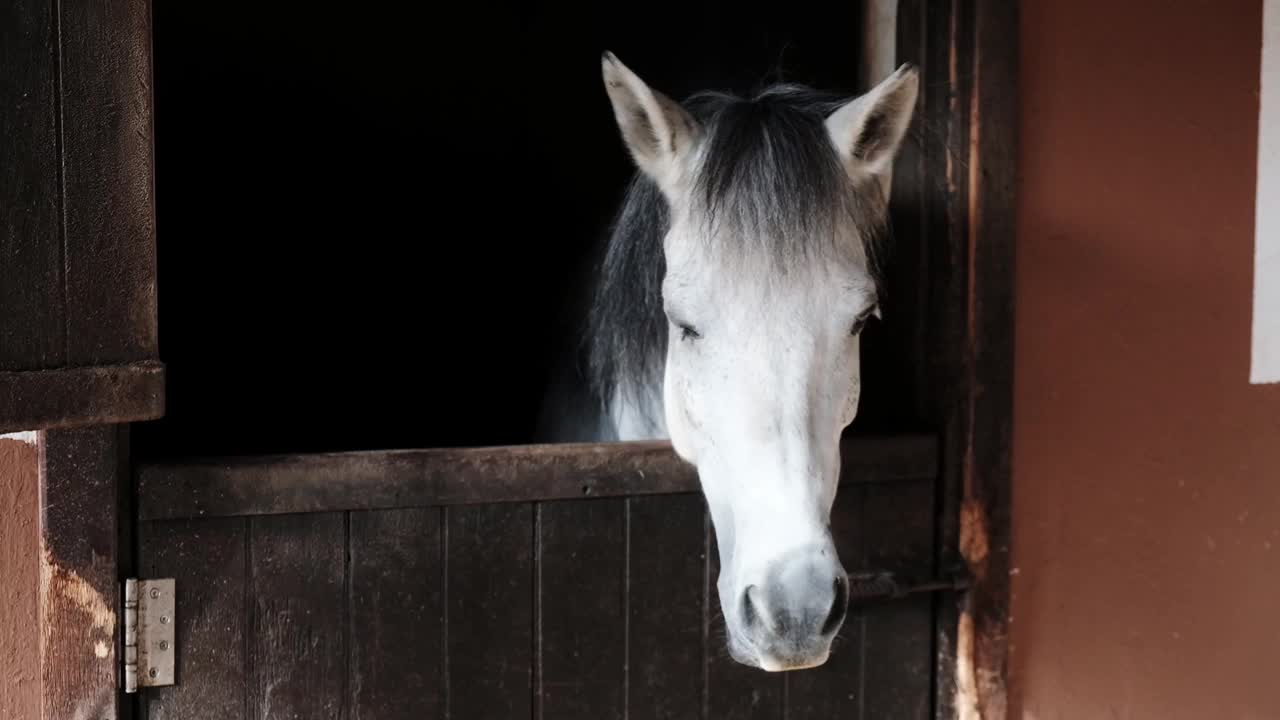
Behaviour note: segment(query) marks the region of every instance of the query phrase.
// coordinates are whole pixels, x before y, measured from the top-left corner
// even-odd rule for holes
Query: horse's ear
[[[829,116],[826,122],[828,131],[841,156],[855,173],[867,173],[878,178],[887,187],[893,160],[912,119],[918,91],[918,70],[909,63],[901,66],[891,75],[867,93],[847,103]]]
[[[605,52],[602,59],[603,77],[617,123],[625,143],[637,166],[652,179],[666,192],[670,192],[675,186],[699,131],[697,121],[681,106],[661,93],[652,89],[611,53]]]

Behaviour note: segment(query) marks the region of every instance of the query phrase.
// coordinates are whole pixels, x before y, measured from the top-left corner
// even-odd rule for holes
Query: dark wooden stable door
[[[851,86],[858,31],[820,5],[794,4],[762,19],[726,2],[669,8],[706,24],[668,43],[670,13],[634,14],[621,4],[590,14],[552,3],[467,4],[424,10],[424,22],[348,10],[244,12],[161,11],[159,97],[168,100],[171,137],[187,137],[161,156],[188,200],[168,204],[175,246],[199,251],[164,253],[173,383],[164,420],[136,433],[136,576],[177,579],[177,684],[141,690],[134,705],[143,718],[356,720],[366,718],[537,719],[947,718],[961,702],[985,717],[1003,717],[1008,561],[1008,455],[1010,386],[1015,2],[901,0],[897,5],[896,55],[922,69],[918,122],[896,164],[883,324],[868,328],[862,368],[866,380],[832,523],[857,596],[832,659],[821,668],[779,675],[750,670],[728,659],[715,584],[717,555],[695,476],[663,446],[542,446],[331,453],[327,450],[520,442],[527,419],[512,401],[543,387],[533,350],[554,305],[546,288],[561,282],[538,267],[576,265],[580,249],[562,241],[593,238],[628,165],[624,154],[590,151],[618,142],[592,61],[606,40],[671,93],[746,82],[747,58],[781,54],[793,42],[821,87]],[[478,287],[504,287],[503,334],[452,310]],[[481,189],[514,158],[536,174],[495,214]],[[421,206],[484,220],[485,235],[424,231]],[[427,373],[417,335],[425,310],[437,334],[467,353],[435,352]],[[241,209],[267,208],[259,217],[209,209],[232,186]],[[489,238],[508,239],[506,275],[493,273]],[[454,178],[445,194],[424,192],[435,175]],[[453,98],[447,111],[415,104],[442,95]],[[480,78],[512,77],[496,96]],[[316,152],[344,138],[357,152]],[[968,582],[963,593],[948,591],[952,571]],[[346,58],[306,70],[305,57]],[[292,39],[327,37],[343,42],[294,45]],[[581,113],[542,111],[581,101]],[[591,18],[596,35],[568,29]],[[484,28],[483,41],[467,39],[466,28]],[[448,29],[423,44],[423,28]]]
[[[715,584],[718,569],[714,538],[695,479],[662,448],[630,445],[345,454],[143,467],[140,478],[140,570],[147,577],[177,579],[178,684],[145,691],[144,717],[154,720],[457,718],[461,719],[836,718],[923,719],[932,715],[934,597],[928,591],[855,601],[832,659],[820,669],[775,675],[743,667],[728,659]],[[928,438],[860,439],[847,445],[847,473],[832,517],[842,559],[852,574],[875,571],[919,581],[932,573],[936,445]]]

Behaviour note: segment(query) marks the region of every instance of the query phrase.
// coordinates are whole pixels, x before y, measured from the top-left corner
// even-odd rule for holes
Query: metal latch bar
[[[850,573],[848,577],[850,585],[850,598],[851,602],[900,598],[919,593],[948,592],[962,592],[968,589],[968,579],[958,572],[949,578],[935,578],[916,581],[902,578],[891,572],[867,572],[863,573]]]

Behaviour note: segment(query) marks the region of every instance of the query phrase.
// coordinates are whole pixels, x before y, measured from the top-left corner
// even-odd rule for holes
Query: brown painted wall
[[[1192,719],[1280,718],[1280,386],[1249,386],[1253,222],[1261,0],[1028,0],[1022,3],[1022,62],[1014,470],[1013,716],[1037,720],[1113,718]]]
[[[38,718],[40,708],[39,668],[36,660],[39,562],[38,512],[39,508],[38,467],[38,451],[33,433],[31,443],[16,439],[0,438],[0,573],[4,574],[0,582],[0,719]]]

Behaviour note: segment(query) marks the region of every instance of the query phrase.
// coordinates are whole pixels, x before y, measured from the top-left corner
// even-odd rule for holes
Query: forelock
[[[884,210],[876,182],[855,183],[843,166],[825,126],[826,118],[846,100],[797,85],[775,85],[747,99],[723,93],[701,93],[685,104],[704,126],[705,134],[693,170],[689,199],[690,219],[698,224],[698,235],[717,244],[712,250],[718,255],[771,259],[784,269],[800,262],[830,259],[838,253],[860,248],[865,251],[868,270],[875,274],[875,246],[882,229],[878,226]]]

